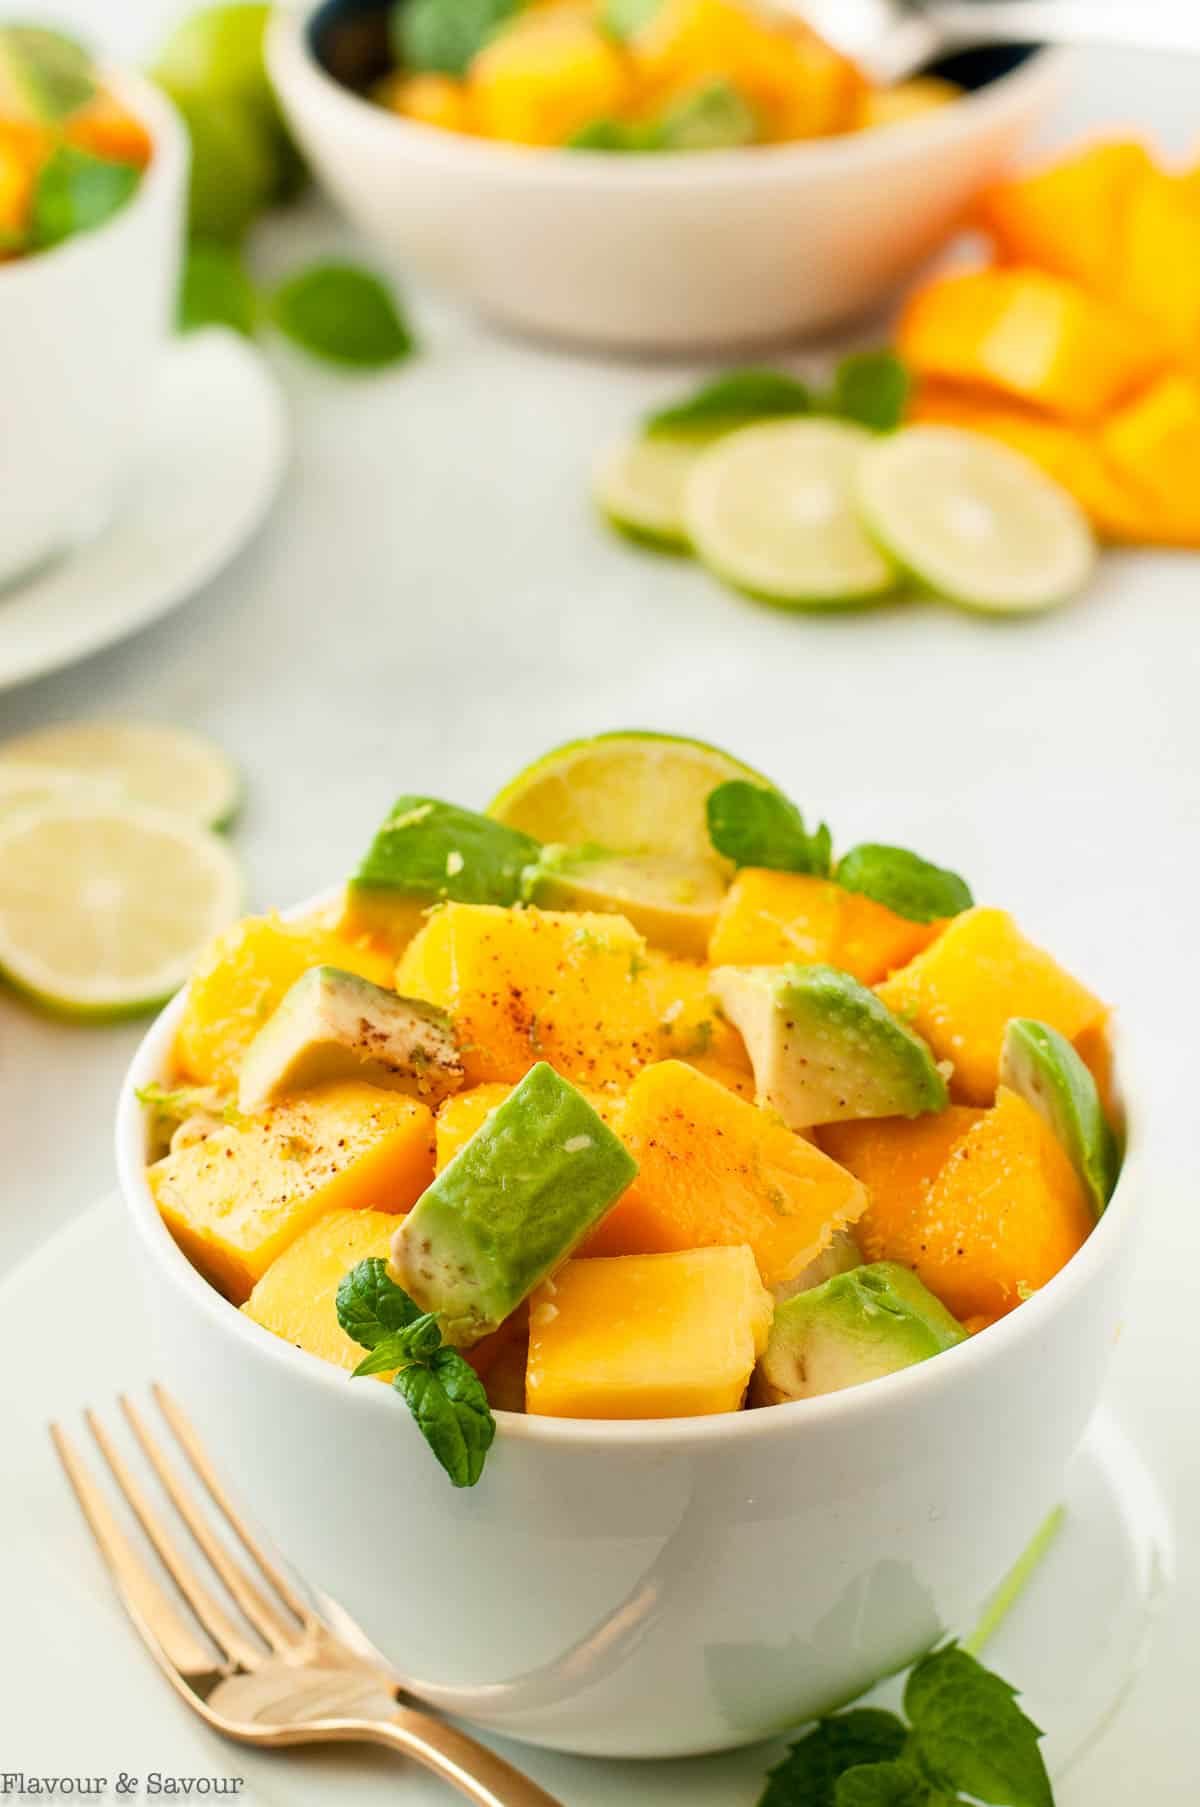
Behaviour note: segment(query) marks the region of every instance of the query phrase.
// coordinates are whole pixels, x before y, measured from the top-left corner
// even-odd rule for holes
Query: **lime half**
[[[615,447],[600,461],[595,474],[593,492],[597,507],[612,525],[637,541],[663,550],[682,551],[689,549],[684,519],[684,498],[688,480],[709,442],[700,437],[645,435],[632,438]]]
[[[733,586],[772,603],[799,608],[853,606],[876,600],[895,589],[896,569],[863,530],[856,513],[854,493],[859,461],[875,441],[871,433],[848,423],[818,419],[757,424],[722,438],[699,458],[687,485],[684,511],[687,533],[697,554],[714,573]]]
[[[121,792],[118,786],[105,780],[86,777],[53,766],[0,759],[0,821],[13,814],[55,802],[113,803],[120,800]]]
[[[920,424],[873,443],[858,468],[858,497],[863,519],[880,544],[925,587],[949,601],[972,609],[1001,614],[1034,612],[1063,602],[1083,587],[1093,568],[1097,550],[1087,519],[1074,500],[1021,454],[974,433],[951,427]]]
[[[227,842],[185,819],[141,805],[97,806],[60,802],[0,820],[0,974],[50,1009],[73,1016],[119,1018],[161,1005],[186,980],[200,950],[235,917],[240,905],[242,882]]]
[[[723,751],[700,741],[631,729],[568,743],[529,766],[501,791],[488,808],[492,816],[546,842],[580,847],[590,843],[621,854],[652,853],[683,861],[712,861],[714,857],[707,830],[706,801],[711,790],[730,779],[747,779],[765,785],[768,781]]]
[[[153,725],[96,720],[60,724],[5,742],[0,748],[0,778],[13,763],[51,768],[70,777],[102,782],[129,801],[152,805],[206,826],[224,826],[235,813],[241,792],[238,773],[225,754],[208,740],[176,729]]]

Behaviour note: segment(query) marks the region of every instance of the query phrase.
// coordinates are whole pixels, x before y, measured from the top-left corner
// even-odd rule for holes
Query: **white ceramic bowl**
[[[1061,64],[1057,55],[1040,54],[955,105],[912,122],[837,139],[674,156],[621,156],[488,143],[398,118],[335,82],[314,56],[310,32],[324,0],[295,0],[277,13],[267,49],[271,74],[293,130],[323,183],[358,226],[398,265],[435,280],[499,321],[543,334],[613,347],[691,351],[775,340],[863,314],[886,298],[951,232],[980,188],[999,173],[1058,92]]]
[[[172,331],[183,231],[188,149],[184,127],[160,90],[133,74],[105,70],[103,81],[149,129],[155,152],[134,196],[110,221],[47,251],[0,265],[0,383],[4,452],[0,490],[0,585],[22,575],[104,521],[136,456],[143,415]]]
[[[145,1176],[146,1130],[134,1088],[164,1077],[182,1000],[159,1017],[133,1060],[119,1104],[116,1152],[155,1329],[154,1369],[192,1414],[241,1496],[310,1583],[344,1605],[414,1693],[502,1733],[581,1754],[651,1757],[697,1754],[753,1741],[843,1702],[926,1648],[946,1629],[962,1631],[1060,1494],[1067,1465],[1091,1416],[1120,1323],[1133,1239],[1144,1204],[1137,1100],[1125,1168],[1110,1207],[1082,1252],[1031,1301],[974,1340],[906,1372],[825,1398],[723,1417],[619,1424],[504,1415],[480,1485],[454,1491],[391,1390],[347,1375],[281,1341],[237,1312],[193,1270],[160,1221]]]

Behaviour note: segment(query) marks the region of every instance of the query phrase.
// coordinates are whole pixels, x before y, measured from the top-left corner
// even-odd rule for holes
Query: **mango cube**
[[[354,1082],[341,1082],[290,1099],[263,1114],[225,1128],[164,1158],[149,1169],[150,1184],[163,1219],[190,1261],[235,1303],[241,1304],[282,1251],[320,1217],[335,1209],[373,1209],[388,1213],[405,1213],[433,1180],[433,1116],[423,1102]]]
[[[720,909],[708,952],[711,965],[830,964],[850,973],[863,984],[874,984],[895,968],[904,965],[935,939],[942,925],[911,922],[861,894],[850,893],[828,879],[747,867],[738,873]]]
[[[617,45],[594,23],[573,13],[534,10],[497,34],[473,59],[468,75],[469,109],[476,129],[482,136],[534,145],[561,145],[591,121],[620,115],[632,97],[632,74]]]
[[[1010,264],[1033,265],[1106,296],[1118,292],[1125,249],[1125,225],[1134,190],[1154,167],[1143,143],[1118,140],[1093,144],[1042,169],[1002,181],[984,194],[979,205],[979,223],[994,241],[1001,260]]]
[[[1200,204],[1190,181],[1149,166],[1131,194],[1125,219],[1120,269],[1112,294],[1130,313],[1156,327],[1174,353],[1194,358],[1200,341]]]
[[[343,1276],[360,1261],[372,1258],[387,1259],[397,1217],[384,1211],[341,1209],[323,1215],[278,1255],[258,1281],[241,1309],[248,1317],[283,1340],[352,1372],[365,1353],[340,1327],[336,1313],[336,1294]]]
[[[738,1410],[757,1359],[766,1346],[774,1302],[761,1283],[752,1250],[737,1245],[657,1255],[569,1262],[532,1296],[526,1402],[529,1413],[563,1417],[618,1419],[685,1417]]]
[[[953,919],[934,944],[876,989],[883,1002],[928,1042],[938,1059],[952,1062],[951,1092],[965,1103],[990,1105],[997,1087],[1001,1047],[1009,1020],[1026,1016],[1050,1025],[1071,1041],[1108,1014],[1104,1003],[1022,935],[1010,916],[996,909],[974,908]]]
[[[1101,449],[1129,484],[1140,484],[1151,496],[1156,514],[1172,541],[1200,545],[1200,488],[1196,479],[1200,470],[1200,380],[1180,373],[1168,374],[1108,419],[1100,434]]]

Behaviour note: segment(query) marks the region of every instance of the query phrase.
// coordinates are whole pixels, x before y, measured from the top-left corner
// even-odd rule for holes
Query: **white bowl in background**
[[[414,1694],[498,1732],[565,1751],[609,1757],[677,1757],[748,1744],[842,1703],[917,1656],[948,1628],[961,1632],[1053,1505],[1095,1405],[1121,1320],[1134,1237],[1145,1205],[1139,1104],[1134,1098],[1126,1163],[1112,1203],[1083,1250],[1034,1298],[978,1337],[915,1368],[835,1395],[736,1415],[651,1422],[595,1422],[498,1414],[498,1435],[477,1488],[454,1491],[391,1389],[349,1376],[271,1335],[231,1306],[191,1267],[160,1220],[145,1175],[146,1127],[135,1089],[167,1075],[182,997],[157,1018],[130,1066],[117,1111],[116,1156],[154,1328],[154,1370],[195,1419],[222,1471],[307,1580],[346,1608]]]
[[[323,184],[355,223],[396,265],[437,281],[503,324],[598,346],[683,352],[765,342],[830,326],[874,309],[947,238],[981,188],[1000,173],[1060,90],[1060,55],[1043,52],[947,108],[896,126],[824,140],[670,156],[590,153],[488,142],[400,118],[334,81],[313,53],[312,28],[326,0],[294,0],[277,11],[268,42],[269,70],[293,131]]]
[[[138,450],[143,419],[173,327],[184,223],[188,149],[185,129],[167,98],[148,81],[127,72],[102,71],[104,83],[147,127],[153,143],[153,155],[135,194],[110,220],[51,249],[0,264],[0,386],[3,450],[0,460],[0,585],[14,581],[101,523],[114,505]]]

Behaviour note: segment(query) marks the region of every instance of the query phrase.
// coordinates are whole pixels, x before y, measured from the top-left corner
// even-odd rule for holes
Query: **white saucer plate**
[[[144,1394],[149,1379],[144,1310],[119,1200],[111,1197],[76,1219],[0,1284],[0,1424],[3,1428],[4,1484],[0,1489],[0,1682],[4,1770],[35,1776],[138,1776],[144,1796],[149,1776],[242,1780],[241,1802],[309,1807],[446,1807],[454,1796],[394,1756],[341,1748],[261,1754],[223,1742],[192,1717],[159,1677],[125,1621],[51,1449],[45,1426],[59,1417],[100,1470],[80,1413],[87,1403],[102,1409],[116,1429],[115,1393]],[[1066,1522],[1038,1573],[987,1651],[987,1660],[1023,1690],[1023,1705],[1048,1732],[1046,1747],[1061,1807],[1129,1807],[1123,1793],[1073,1792],[1072,1771],[1103,1730],[1119,1744],[1119,1708],[1138,1674],[1172,1570],[1171,1533],[1156,1486],[1116,1423],[1102,1413],[1073,1465],[1065,1496]],[[521,1767],[574,1807],[755,1807],[778,1744],[685,1763],[624,1765],[574,1759],[496,1741]],[[287,1522],[304,1502],[282,1501],[276,1530],[286,1548]],[[354,1536],[353,1477],[347,1477],[346,1535]],[[397,1540],[403,1540],[403,1504],[397,1503]],[[895,1687],[879,1696],[891,1705]]]
[[[287,462],[286,413],[279,388],[259,354],[241,336],[214,327],[180,338],[171,345],[150,411],[141,458],[112,515],[100,529],[22,583],[0,590],[0,690],[71,664],[128,635],[184,601],[230,561],[263,519],[276,493]]]

